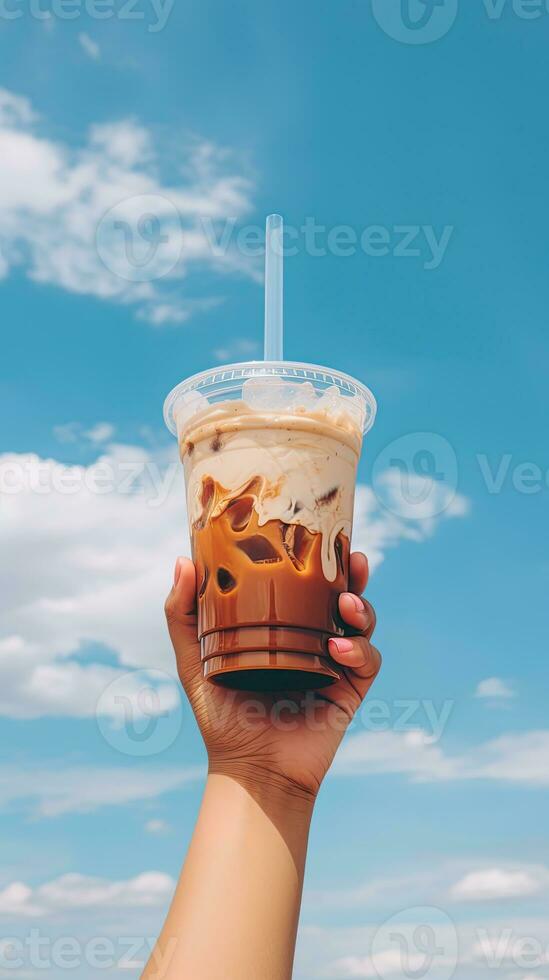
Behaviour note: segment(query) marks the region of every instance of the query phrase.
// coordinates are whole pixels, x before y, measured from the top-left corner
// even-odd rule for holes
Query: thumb
[[[201,674],[200,649],[197,637],[196,588],[196,573],[194,565],[190,559],[179,557],[176,562],[173,587],[165,602],[165,613],[170,637],[175,651],[179,675],[185,687],[192,679]]]

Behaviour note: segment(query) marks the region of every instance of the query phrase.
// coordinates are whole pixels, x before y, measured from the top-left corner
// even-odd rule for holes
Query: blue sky
[[[549,15],[543,2],[409,3],[416,29],[406,27],[398,0],[339,4],[216,2],[136,5],[131,20],[120,1],[103,21],[83,2],[70,21],[59,1],[9,2],[0,11],[0,291],[2,306],[0,449],[0,714],[0,975],[43,976],[32,954],[32,929],[47,939],[52,975],[59,975],[55,937],[105,937],[122,958],[121,937],[155,936],[199,806],[204,755],[189,712],[175,685],[161,610],[176,554],[185,548],[183,493],[175,446],[161,419],[163,396],[181,378],[216,363],[260,355],[262,323],[261,257],[241,245],[276,209],[295,232],[294,253],[286,258],[286,355],[338,367],[364,380],[378,397],[379,417],[366,441],[360,472],[355,538],[375,559],[369,594],[378,612],[377,641],[386,663],[372,695],[379,714],[361,716],[322,792],[313,827],[295,977],[401,977],[389,934],[428,924],[444,952],[420,975],[445,980],[455,966],[454,933],[459,933],[458,977],[549,978],[549,934],[542,920],[549,893],[546,542],[549,457],[546,437],[548,156],[545,103]],[[152,686],[164,714],[143,744],[116,727],[115,694],[123,690],[136,707],[143,686]],[[429,492],[422,506],[403,498],[397,458]],[[27,939],[19,970],[8,969],[3,939]],[[79,951],[74,977],[97,976],[93,958]],[[483,929],[500,942],[496,967],[482,945]],[[530,961],[521,954],[524,937],[540,943]],[[120,221],[137,253],[133,265],[124,249]],[[114,481],[108,493],[95,492],[104,468]],[[416,451],[438,478],[426,482]],[[317,225],[316,251],[303,226]]]

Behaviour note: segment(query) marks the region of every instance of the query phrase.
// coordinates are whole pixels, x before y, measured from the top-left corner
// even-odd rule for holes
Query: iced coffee
[[[189,524],[197,578],[199,636],[205,676],[219,684],[254,690],[293,690],[323,687],[339,679],[338,669],[328,656],[328,638],[344,632],[338,614],[338,597],[347,587],[355,482],[367,407],[373,416],[375,402],[365,406],[364,391],[275,377],[251,377],[230,390],[231,399],[216,393],[213,401],[194,389],[173,400],[172,407],[185,474]]]

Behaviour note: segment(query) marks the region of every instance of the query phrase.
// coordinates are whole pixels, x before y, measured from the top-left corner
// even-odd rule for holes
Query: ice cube
[[[318,396],[313,385],[310,381],[305,381],[294,386],[295,392],[292,402],[292,408],[297,411],[316,411],[318,403]]]
[[[343,399],[337,386],[333,385],[326,389],[317,401],[316,408],[317,412],[325,413],[330,416],[336,417],[342,412],[342,403]]]
[[[360,430],[362,423],[362,410],[360,397],[356,396],[343,394],[339,388],[335,385],[328,388],[317,401],[317,411],[325,413],[334,423],[347,426],[350,424],[357,426]]]
[[[195,390],[189,390],[178,397],[174,407],[174,417],[179,432],[192,417],[205,410],[209,407],[208,399],[199,392]]]
[[[242,399],[249,407],[257,411],[281,411],[290,409],[295,386],[276,376],[259,376],[249,378],[244,382],[242,390]]]

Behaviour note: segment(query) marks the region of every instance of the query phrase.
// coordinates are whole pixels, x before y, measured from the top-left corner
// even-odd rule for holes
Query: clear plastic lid
[[[359,431],[365,434],[373,425],[377,409],[375,397],[367,387],[349,375],[321,366],[289,361],[251,361],[222,366],[193,375],[175,387],[168,396],[164,405],[164,418],[167,426],[174,435],[196,415],[211,406],[231,400],[242,400],[261,411],[293,411],[297,405],[301,411],[343,411],[353,419]]]

